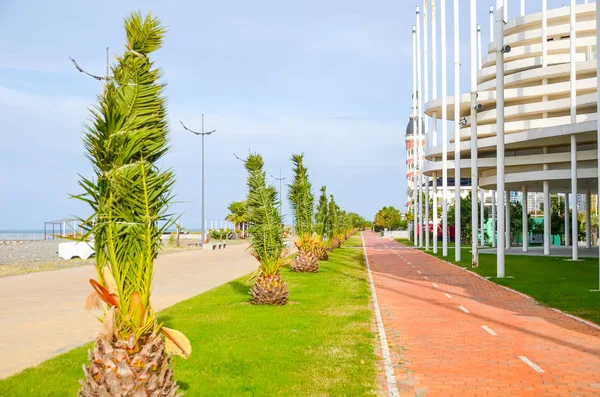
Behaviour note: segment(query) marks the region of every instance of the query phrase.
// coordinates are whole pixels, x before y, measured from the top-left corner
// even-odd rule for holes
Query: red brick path
[[[364,237],[393,363],[400,396],[600,396],[600,331],[536,303],[527,297],[518,295],[488,281],[419,251],[379,237],[375,233],[365,232]],[[545,371],[540,374],[518,357],[522,355]],[[495,337],[481,327],[486,326],[498,336]],[[465,307],[470,313],[463,312],[459,306]]]

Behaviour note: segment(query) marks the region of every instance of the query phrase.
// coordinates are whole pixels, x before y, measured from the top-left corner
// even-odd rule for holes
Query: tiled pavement
[[[366,231],[363,235],[383,319],[398,389],[401,396],[600,396],[600,330],[545,307],[528,298],[507,290],[475,275],[419,251],[379,237]],[[387,394],[383,373],[380,377],[382,394]]]

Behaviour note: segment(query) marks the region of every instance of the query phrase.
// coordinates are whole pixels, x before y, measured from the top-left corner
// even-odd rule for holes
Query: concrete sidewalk
[[[507,290],[493,283],[417,250],[380,238],[373,233],[363,233],[391,356],[392,368],[399,396],[563,396],[571,395],[600,396],[600,326],[586,324],[538,304],[530,298]]]
[[[84,310],[83,305],[87,296],[92,290],[88,280],[97,277],[93,265],[60,270],[0,278],[0,379],[92,340],[101,325],[93,314]],[[246,252],[247,244],[239,245],[228,245],[225,250],[211,251],[195,250],[161,256],[156,261],[152,304],[157,311],[256,270],[257,261]]]

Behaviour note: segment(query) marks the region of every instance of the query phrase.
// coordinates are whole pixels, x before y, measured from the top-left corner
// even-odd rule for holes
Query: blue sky
[[[71,56],[92,73],[103,74],[105,49],[109,45],[111,57],[124,49],[123,18],[132,10],[155,12],[169,29],[163,48],[156,55],[155,62],[164,69],[171,123],[172,149],[164,164],[177,172],[175,213],[183,213],[181,220],[188,229],[200,227],[200,140],[180,128],[179,119],[192,128],[200,128],[200,114],[206,113],[206,128],[219,130],[206,141],[206,216],[213,219],[225,217],[228,202],[245,198],[245,174],[241,163],[233,157],[233,152],[243,155],[250,150],[263,154],[269,173],[291,175],[290,154],[304,151],[315,191],[324,183],[342,207],[371,219],[382,205],[404,206],[406,187],[404,133],[410,111],[412,86],[411,35],[416,1],[327,1],[307,0],[300,2],[226,0],[218,2],[174,1],[28,1],[5,0],[0,3],[0,133],[0,229],[40,229],[45,221],[72,215],[87,215],[87,207],[68,196],[80,192],[77,173],[90,176],[90,168],[82,153],[82,125],[102,85],[76,71],[67,57]],[[464,13],[461,26],[462,64],[468,66],[467,0],[460,0]],[[489,1],[478,1],[483,40],[487,44]],[[511,0],[510,16],[517,16],[519,1]],[[468,68],[463,66],[461,87],[467,88]],[[448,35],[448,56],[452,56],[452,34]],[[451,30],[452,4],[449,0],[448,26]],[[561,6],[559,1],[550,1],[549,7]],[[528,11],[540,6],[529,4]],[[453,90],[450,78],[448,92]]]

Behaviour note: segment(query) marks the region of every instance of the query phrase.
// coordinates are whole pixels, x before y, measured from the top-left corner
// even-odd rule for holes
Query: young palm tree
[[[287,303],[289,292],[287,285],[281,277],[280,270],[285,264],[285,254],[283,246],[283,225],[278,210],[277,190],[272,186],[266,186],[266,175],[263,169],[264,162],[261,156],[257,154],[251,154],[244,163],[248,173],[247,185],[249,190],[247,199],[250,240],[250,246],[253,255],[259,262],[259,267],[251,279],[257,278],[251,292],[253,304],[283,305]]]
[[[327,235],[329,243],[328,248],[331,249],[338,248],[341,244],[338,239],[337,233],[338,231],[338,218],[339,208],[335,201],[334,196],[330,194],[330,198],[328,212]]]
[[[315,231],[321,242],[318,249],[316,253],[319,260],[327,260],[328,256],[327,251],[325,245],[325,241],[327,237],[328,213],[328,201],[326,191],[326,187],[325,185],[321,187],[321,194],[319,200],[315,217],[316,222],[315,225]]]
[[[307,170],[303,163],[304,154],[292,155],[292,161],[294,165],[294,177],[289,187],[288,198],[291,204],[294,220],[294,224],[298,238],[296,244],[298,251],[291,265],[292,271],[305,272],[317,272],[319,267],[318,262],[318,257],[315,251],[322,245],[319,239],[313,235],[313,224],[314,196],[312,192]]]
[[[80,396],[175,396],[178,387],[173,377],[169,354],[174,353],[187,357],[191,352],[189,341],[180,332],[163,327],[158,323],[150,303],[154,260],[158,253],[161,235],[173,222],[167,211],[172,200],[173,172],[161,170],[156,164],[168,151],[168,131],[165,100],[162,96],[165,84],[159,83],[161,73],[148,58],[150,54],[160,48],[165,32],[158,19],[150,14],[144,18],[137,12],[125,19],[126,50],[112,69],[113,77],[107,81],[97,107],[92,112],[92,119],[84,138],[86,156],[92,163],[95,177],[91,179],[81,177],[80,185],[85,193],[76,197],[88,203],[94,214],[83,223],[87,226],[86,238],[93,234],[95,249],[98,281],[90,280],[93,290],[86,302],[86,308],[103,308],[102,327],[93,349],[89,354],[89,364],[84,366],[85,380],[81,381]]]

